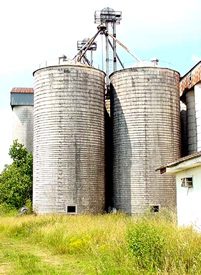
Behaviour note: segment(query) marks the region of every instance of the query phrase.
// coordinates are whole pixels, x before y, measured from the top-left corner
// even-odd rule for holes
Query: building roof
[[[33,88],[24,88],[16,87],[18,88],[13,88],[10,93],[10,104],[12,108],[16,106],[33,106],[34,104],[34,92]]]
[[[181,78],[180,83],[180,94],[181,96],[189,90],[193,88],[197,83],[201,81],[201,61],[200,61],[193,67]]]
[[[200,166],[201,164],[201,151],[200,151],[184,157],[180,158],[177,160],[173,162],[160,167],[156,169],[157,172],[159,169],[161,174],[166,173],[174,174],[174,173],[187,169],[194,167]]]
[[[28,88],[18,87],[14,87],[13,89],[12,87],[11,93],[27,94],[33,94],[34,92],[33,88]]]

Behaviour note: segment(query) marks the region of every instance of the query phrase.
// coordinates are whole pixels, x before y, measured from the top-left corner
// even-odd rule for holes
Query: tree
[[[12,165],[7,165],[3,171],[0,176],[0,204],[5,203],[16,208],[20,208],[25,204],[27,200],[32,200],[32,193],[33,171],[33,159],[32,154],[28,152],[26,148],[15,140],[9,150],[9,154],[13,161]]]

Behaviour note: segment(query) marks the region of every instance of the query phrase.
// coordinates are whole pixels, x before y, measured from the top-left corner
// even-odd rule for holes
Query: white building
[[[182,158],[181,158],[176,161],[159,168],[161,174],[165,173],[175,175],[176,177],[176,187],[177,209],[177,215],[178,225],[187,226],[191,225],[197,230],[201,231],[201,152],[198,152]]]

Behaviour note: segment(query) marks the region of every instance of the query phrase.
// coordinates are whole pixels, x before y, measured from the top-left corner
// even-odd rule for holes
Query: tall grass
[[[45,251],[63,259],[63,270],[61,265],[59,274],[166,274],[201,274],[201,235],[190,228],[178,228],[172,218],[172,215],[166,213],[161,215],[146,215],[142,217],[135,218],[120,214],[116,214],[92,216],[64,216],[60,215],[46,216],[4,217],[0,217],[0,236],[9,240],[13,240],[18,243],[30,244],[36,250]],[[41,263],[42,259],[35,258],[35,267]],[[68,261],[68,268],[64,265]],[[49,274],[54,274],[53,269]],[[70,272],[66,271],[71,268]]]
[[[16,209],[12,207],[7,204],[2,203],[1,205],[0,203],[0,217],[5,216],[13,216],[17,214],[17,210]]]
[[[164,271],[173,274],[177,273],[186,274],[201,274],[201,235],[193,231],[192,228],[178,228],[174,225],[163,221],[158,222],[158,220],[140,220],[139,222],[131,226],[128,232],[128,241],[130,249],[139,266],[142,270],[155,272]]]

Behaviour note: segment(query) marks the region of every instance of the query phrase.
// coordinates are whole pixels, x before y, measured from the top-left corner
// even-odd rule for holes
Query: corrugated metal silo
[[[154,212],[161,207],[168,207],[173,208],[176,204],[176,194],[175,181],[173,177],[168,175],[160,175],[155,169],[180,157],[180,128],[179,73],[170,69],[155,67],[136,67],[115,72],[110,77],[112,85],[112,108],[113,130],[113,145],[114,149],[113,156],[114,205],[116,208],[129,213],[141,213],[150,206]]]
[[[11,97],[12,117],[13,124],[12,126],[12,130],[13,134],[12,135],[13,140],[18,140],[18,142],[22,143],[28,150],[32,152],[33,150],[33,89],[31,88],[13,88],[11,92]]]
[[[195,86],[185,93],[185,100],[187,108],[187,126],[188,146],[188,154],[193,154],[191,153],[199,152],[201,149],[201,84],[197,83]]]
[[[197,150],[198,152],[201,151],[201,84],[200,82],[196,84],[194,88],[195,96],[195,111],[196,115],[197,137]]]
[[[196,118],[195,103],[195,99],[194,88],[186,93],[186,97],[187,115],[187,136],[188,150],[188,154],[191,154],[197,151],[197,131]]]
[[[105,76],[103,72],[87,66],[79,65],[67,65],[53,66],[40,69],[34,72],[35,86],[34,90],[35,94],[34,99],[34,172],[33,195],[33,208],[38,213],[99,213],[103,211],[105,199],[104,172],[105,161],[104,154],[104,80]]]
[[[193,153],[201,151],[201,61],[200,61],[192,68],[181,78],[180,83],[180,88],[181,100],[186,104],[187,112],[187,120],[186,118],[187,124],[187,150],[189,155]]]
[[[181,129],[181,157],[188,155],[188,145],[187,124],[187,108],[185,103],[181,101],[180,102],[180,113]]]

